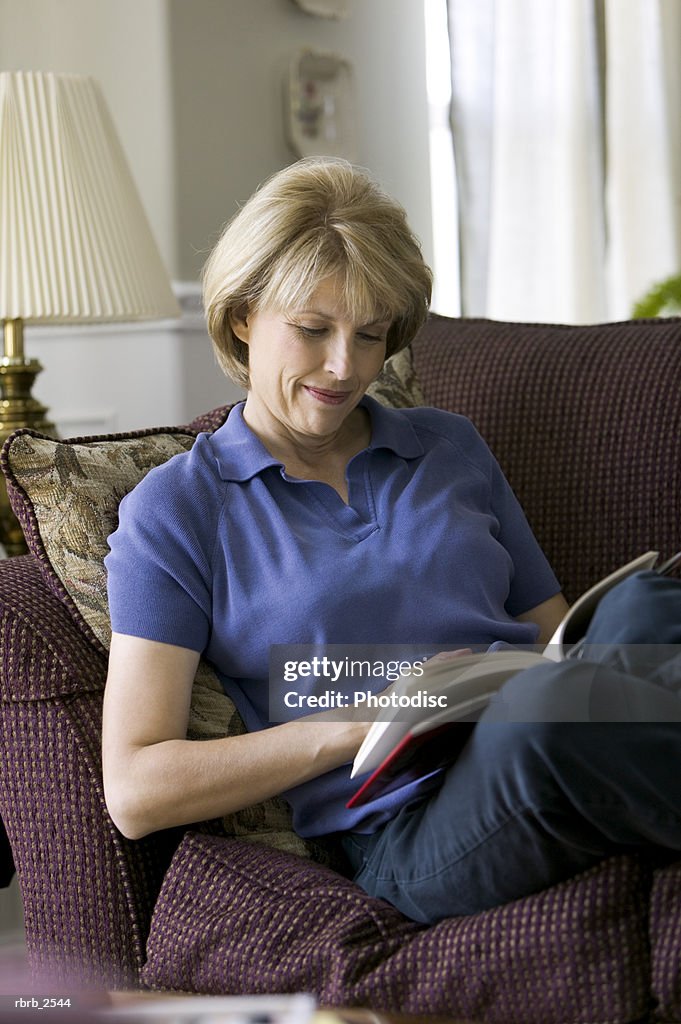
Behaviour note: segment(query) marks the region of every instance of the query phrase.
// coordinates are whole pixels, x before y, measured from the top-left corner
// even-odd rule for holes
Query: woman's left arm
[[[548,643],[556,629],[568,610],[569,606],[562,593],[559,593],[517,617],[519,622],[531,622],[538,625],[540,631],[538,639],[538,643]]]

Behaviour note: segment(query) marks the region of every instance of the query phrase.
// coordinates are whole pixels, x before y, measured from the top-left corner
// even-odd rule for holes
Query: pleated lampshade
[[[42,366],[24,354],[24,324],[38,325],[173,318],[181,314],[103,97],[95,81],[88,77],[46,72],[0,72],[0,319],[3,347],[0,357],[0,444],[17,429],[28,427],[46,435],[56,432],[44,406],[32,396],[31,387]],[[11,509],[4,480],[0,484],[0,544],[8,555],[21,554],[27,549],[22,530]]]
[[[0,72],[0,321],[22,320],[30,324],[136,320],[177,316],[180,312],[98,83],[89,77],[46,72]]]

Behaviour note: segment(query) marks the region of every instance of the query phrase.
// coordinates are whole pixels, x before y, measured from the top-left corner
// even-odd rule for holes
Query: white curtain
[[[585,322],[628,318],[633,304],[653,283],[681,269],[681,0],[448,0],[452,78],[452,123],[458,187],[462,308],[464,315],[514,320]]]

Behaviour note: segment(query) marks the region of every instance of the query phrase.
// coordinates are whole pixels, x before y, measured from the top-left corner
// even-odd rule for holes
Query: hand
[[[473,652],[472,648],[467,647],[450,651],[440,652],[429,659],[429,662],[438,661],[447,661],[452,660],[460,656],[471,655]]]

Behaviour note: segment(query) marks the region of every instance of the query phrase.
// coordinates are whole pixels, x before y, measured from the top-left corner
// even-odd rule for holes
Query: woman
[[[127,837],[215,817],[283,792],[293,808],[295,828],[304,836],[340,833],[360,883],[418,920],[430,921],[518,896],[570,874],[604,855],[601,843],[581,844],[555,864],[550,842],[536,844],[540,870],[527,863],[527,849],[547,827],[531,813],[514,851],[507,823],[518,816],[505,791],[504,758],[526,807],[527,774],[536,771],[537,729],[489,723],[442,779],[423,778],[351,812],[344,805],[358,783],[349,779],[349,765],[367,732],[368,722],[323,713],[271,725],[268,715],[268,655],[271,644],[417,644],[456,648],[547,640],[566,609],[559,587],[492,455],[467,420],[433,409],[388,411],[364,395],[387,357],[409,343],[427,315],[431,278],[402,210],[363,173],[342,161],[305,160],[277,174],[258,191],[226,228],[205,269],[204,294],[209,328],[222,368],[248,392],[215,435],[201,435],[191,451],[155,470],[124,500],[107,562],[113,635],[105,699],[103,745],[105,792],[112,819]],[[185,739],[192,683],[201,653],[211,661],[247,725],[246,735],[198,743]],[[140,689],[144,691],[143,713],[129,720]]]

